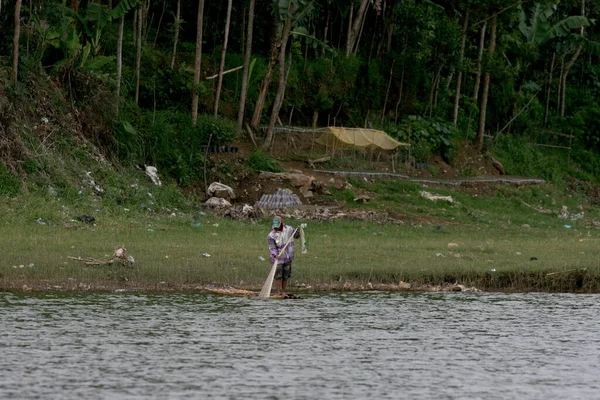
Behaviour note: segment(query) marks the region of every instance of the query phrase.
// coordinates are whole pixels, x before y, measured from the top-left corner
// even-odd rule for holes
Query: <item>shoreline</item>
[[[465,285],[458,283],[424,284],[414,285],[404,282],[396,284],[368,284],[346,282],[342,284],[329,284],[325,283],[312,285],[288,286],[287,294],[300,295],[311,293],[328,293],[355,292],[359,293],[376,292],[431,293],[461,292],[466,293],[559,293],[584,294],[600,294],[600,287],[570,287],[563,285],[561,290],[555,287],[538,285],[532,286],[480,287]],[[259,293],[261,286],[253,285],[245,285],[233,286],[226,284],[216,284],[204,285],[175,283],[117,284],[107,282],[103,283],[89,284],[82,282],[67,284],[56,282],[49,282],[43,283],[27,281],[0,284],[0,292],[20,294],[27,293],[47,294],[52,293],[70,293],[74,294],[89,293],[151,293],[155,294],[204,292],[236,296],[235,292],[229,293],[218,293],[218,291],[241,291]]]

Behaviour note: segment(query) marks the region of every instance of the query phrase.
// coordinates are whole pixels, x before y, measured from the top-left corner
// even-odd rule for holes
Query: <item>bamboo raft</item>
[[[248,290],[233,288],[217,288],[207,287],[206,290],[213,293],[224,295],[234,296],[241,297],[258,297],[258,292]],[[272,295],[268,298],[283,299],[297,299],[302,298],[292,294],[286,294],[285,296],[279,295]]]

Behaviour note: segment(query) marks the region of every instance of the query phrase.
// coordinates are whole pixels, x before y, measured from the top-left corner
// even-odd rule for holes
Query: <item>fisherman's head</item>
[[[281,231],[283,228],[284,224],[282,219],[280,216],[276,216],[273,218],[272,225],[273,229],[277,231]]]

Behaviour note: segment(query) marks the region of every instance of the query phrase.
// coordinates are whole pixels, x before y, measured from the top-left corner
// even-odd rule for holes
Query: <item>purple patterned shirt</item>
[[[268,236],[268,244],[270,252],[270,257],[271,263],[275,263],[275,259],[287,242],[291,237],[298,238],[300,237],[300,231],[290,226],[284,224],[282,231],[271,230]],[[294,240],[292,239],[281,256],[278,260],[278,264],[284,264],[293,261],[294,257]]]

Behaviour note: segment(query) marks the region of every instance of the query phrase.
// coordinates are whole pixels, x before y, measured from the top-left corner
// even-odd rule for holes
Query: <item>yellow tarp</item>
[[[319,137],[316,142],[323,145],[336,148],[347,148],[354,147],[367,148],[372,146],[387,150],[392,150],[400,146],[408,146],[408,144],[402,143],[397,141],[382,131],[370,129],[333,127],[329,127],[325,129],[324,134]]]

